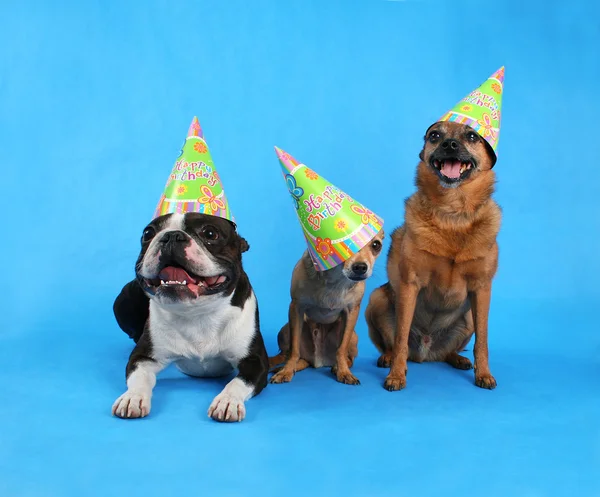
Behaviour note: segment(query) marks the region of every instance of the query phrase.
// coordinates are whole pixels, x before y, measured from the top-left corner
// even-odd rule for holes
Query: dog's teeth
[[[187,285],[187,280],[185,280],[181,283],[184,285]]]
[[[161,285],[165,285],[165,281],[163,280],[161,280]]]

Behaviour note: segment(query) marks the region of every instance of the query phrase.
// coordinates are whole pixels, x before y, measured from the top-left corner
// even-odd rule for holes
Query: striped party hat
[[[383,227],[382,219],[305,165],[300,163],[287,153],[275,147],[287,187],[290,194],[308,246],[308,250],[317,271],[324,271],[332,268],[342,263],[370,242]]]
[[[440,119],[440,121],[451,121],[469,125],[471,127],[488,142],[495,154],[499,137],[501,113],[503,85],[504,79],[504,67],[501,67],[478,88],[465,97]]]
[[[180,155],[174,165],[154,214],[154,218],[171,213],[179,213],[194,212],[217,216],[233,221],[228,202],[224,192],[220,178],[214,167],[213,161],[197,117],[194,117],[190,127]]]

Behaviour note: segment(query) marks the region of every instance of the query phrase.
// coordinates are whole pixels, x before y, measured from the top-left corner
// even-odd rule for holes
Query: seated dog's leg
[[[369,336],[372,342],[381,354],[377,361],[377,366],[383,368],[389,368],[392,360],[392,351],[394,342],[395,328],[394,330],[395,318],[393,303],[388,296],[391,291],[388,282],[387,284],[373,291],[370,297],[365,316],[367,323]]]
[[[304,318],[304,309],[299,306],[293,299],[289,308],[289,322],[291,338],[291,345],[288,359],[282,369],[270,378],[271,383],[282,383],[291,381],[296,371],[300,357],[300,341]]]
[[[261,392],[267,384],[268,366],[268,359],[262,336],[257,332],[247,356],[238,363],[239,374],[227,384],[221,393],[215,397],[208,410],[208,416],[216,420],[228,422],[241,421],[245,418],[245,401]]]
[[[396,310],[396,331],[392,356],[392,361],[390,371],[384,383],[384,387],[389,391],[394,391],[402,389],[406,386],[407,363],[409,351],[408,345],[410,330],[415,310],[417,297],[419,289],[415,283],[401,281],[396,296],[395,308]]]
[[[152,391],[156,383],[156,374],[167,366],[168,362],[161,362],[152,357],[150,344],[145,332],[131,354],[126,369],[127,387],[127,391],[116,400],[112,407],[112,414],[122,418],[138,418],[147,416],[150,412],[151,404]]]
[[[336,365],[332,369],[332,373],[335,374],[337,381],[347,384],[354,385],[359,385],[360,381],[350,372],[348,361],[350,344],[352,340],[355,327],[359,314],[360,304],[342,313],[342,323],[343,329],[341,342],[336,354]]]
[[[491,280],[474,291],[471,297],[475,324],[475,342],[474,347],[475,369],[475,384],[481,388],[494,389],[497,385],[495,380],[490,371],[488,359],[488,319],[491,296]]]

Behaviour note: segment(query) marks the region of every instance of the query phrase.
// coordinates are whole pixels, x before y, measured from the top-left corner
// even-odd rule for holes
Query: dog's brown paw
[[[385,353],[380,356],[377,361],[377,367],[384,368],[390,368],[392,360],[392,355],[388,353]]]
[[[349,371],[341,371],[343,372],[338,371],[336,366],[333,366],[331,370],[332,374],[335,375],[337,381],[345,384],[352,385],[360,385],[360,381]]]
[[[396,376],[388,375],[384,383],[384,388],[389,391],[397,391],[406,388],[406,376],[404,375],[400,376]]]
[[[457,369],[464,370],[469,370],[473,368],[472,362],[466,357],[460,355],[455,352],[446,358],[446,362],[453,367]]]
[[[496,381],[492,375],[488,373],[483,375],[476,375],[475,379],[475,383],[478,387],[491,390],[497,387]]]
[[[294,372],[285,370],[286,369],[282,369],[272,376],[270,380],[271,383],[274,384],[286,383],[291,381],[294,375]]]

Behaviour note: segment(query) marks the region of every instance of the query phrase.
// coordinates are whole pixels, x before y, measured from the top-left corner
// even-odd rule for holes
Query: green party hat
[[[495,154],[497,147],[499,136],[501,115],[502,97],[505,67],[501,67],[478,88],[465,97],[440,119],[440,121],[450,121],[468,125],[487,141]]]
[[[180,155],[176,161],[154,214],[154,218],[170,213],[179,213],[194,212],[217,216],[233,221],[228,202],[224,192],[220,178],[214,167],[213,161],[197,117],[194,117],[189,129],[187,137]]]
[[[287,153],[275,147],[282,169],[283,174],[307,242],[309,253],[317,270],[324,271],[335,267],[351,257],[369,243],[383,227],[382,219],[305,165],[300,163]]]

